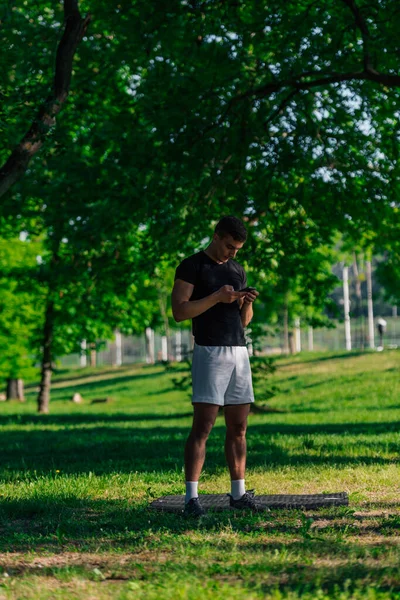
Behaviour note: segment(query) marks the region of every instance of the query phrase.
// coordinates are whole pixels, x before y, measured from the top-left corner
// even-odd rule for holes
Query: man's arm
[[[253,303],[259,294],[255,289],[246,293],[244,297],[241,301],[241,319],[243,327],[247,327],[251,321],[253,317]]]
[[[194,288],[193,284],[177,279],[172,292],[172,310],[175,321],[178,322],[193,318],[198,316],[220,302],[227,303],[231,303],[245,296],[244,292],[235,292],[232,286],[226,285],[222,287],[217,291],[199,300],[191,301],[190,300]]]

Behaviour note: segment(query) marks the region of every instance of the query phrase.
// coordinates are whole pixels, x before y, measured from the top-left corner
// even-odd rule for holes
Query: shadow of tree
[[[125,578],[135,577],[140,563],[152,560],[151,577],[165,576],[165,566],[154,560],[160,547],[147,547],[147,539],[157,540],[159,535],[174,535],[163,551],[166,556],[173,555],[172,538],[175,544],[188,544],[195,556],[198,546],[202,551],[223,553],[225,561],[196,560],[196,574],[199,578],[212,576],[240,578],[247,582],[248,590],[252,585],[251,574],[267,572],[288,588],[312,590],[323,585],[325,589],[341,588],[349,580],[355,584],[368,587],[372,581],[380,583],[380,589],[400,590],[400,568],[393,558],[398,549],[396,541],[398,521],[382,520],[384,534],[375,529],[373,538],[369,529],[355,541],[352,537],[352,516],[332,522],[323,518],[332,514],[333,509],[322,509],[312,516],[321,520],[317,531],[304,529],[301,510],[278,510],[265,515],[246,515],[229,511],[209,514],[199,521],[183,519],[181,515],[157,512],[149,509],[147,499],[136,503],[129,500],[99,499],[80,499],[70,495],[45,493],[32,500],[0,500],[0,552],[4,554],[1,561],[2,568],[13,575],[31,575],[40,573],[41,577],[58,575],[66,567],[91,569],[95,554],[96,565],[104,568],[113,567],[123,552],[131,557],[124,561],[123,570]],[[40,553],[48,566],[33,564],[24,559],[18,563],[8,555],[14,553]],[[167,562],[169,571],[181,574],[187,573],[188,561],[171,561]],[[231,534],[240,533],[240,538],[231,539],[225,535],[228,527]],[[189,537],[191,531],[213,535]],[[363,558],[372,556],[374,561],[362,562]],[[193,566],[193,555],[187,558]],[[51,567],[51,556],[56,557]],[[318,557],[318,562],[313,562],[312,557]],[[148,549],[142,554],[144,545]]]
[[[4,430],[0,442],[2,461],[0,476],[6,480],[12,479],[14,472],[28,471],[45,472],[58,469],[66,473],[76,473],[153,472],[182,471],[184,445],[190,426],[164,426],[148,427],[145,422],[155,419],[154,415],[140,415],[143,427],[129,426],[138,419],[138,415],[121,414],[119,415],[97,415],[98,422],[91,416],[85,422],[85,415],[51,416],[38,420],[32,430],[20,429]],[[343,446],[337,438],[337,434],[373,436],[390,431],[398,431],[399,422],[383,423],[310,424],[300,425],[266,424],[253,425],[249,428],[248,441],[248,467],[265,467],[291,465],[340,466],[360,464],[391,464],[397,460],[383,456],[388,449],[398,455],[400,443],[374,439],[367,443],[354,444],[354,455],[343,454]],[[226,465],[223,451],[225,431],[223,421],[219,419],[207,443],[207,471],[213,473]],[[299,436],[299,442],[294,449],[283,442],[286,435]],[[319,434],[331,436],[329,440],[317,441],[307,446],[310,437]],[[190,412],[177,415],[170,415],[171,419],[186,417]],[[51,429],[48,425],[64,425],[64,429]],[[277,443],[276,435],[282,440],[282,444]]]

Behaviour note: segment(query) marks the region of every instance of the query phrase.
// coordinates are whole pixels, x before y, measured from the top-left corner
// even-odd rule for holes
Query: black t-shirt
[[[234,260],[230,259],[225,263],[220,264],[211,259],[205,252],[202,251],[183,260],[176,270],[175,279],[180,279],[195,286],[190,300],[193,301],[201,299],[220,289],[223,285],[231,285],[236,292],[247,286],[247,281],[244,269]],[[235,301],[229,304],[220,302],[192,320],[192,330],[197,344],[207,346],[245,346],[245,337],[240,315],[239,303]]]

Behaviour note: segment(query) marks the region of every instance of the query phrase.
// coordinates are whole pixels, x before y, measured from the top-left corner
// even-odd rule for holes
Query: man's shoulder
[[[181,260],[180,264],[198,264],[202,262],[202,258],[203,252],[200,251],[185,258]]]
[[[234,259],[230,259],[229,263],[232,268],[233,269],[237,271],[243,272],[245,271],[242,265],[235,260]]]

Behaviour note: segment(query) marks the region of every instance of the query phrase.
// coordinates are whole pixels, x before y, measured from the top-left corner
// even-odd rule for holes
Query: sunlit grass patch
[[[171,377],[162,366],[152,366],[63,372],[55,377],[50,416],[35,414],[35,389],[30,387],[26,404],[1,403],[0,571],[0,598],[154,598],[265,598],[288,600],[324,598],[385,600],[400,597],[400,486],[399,447],[400,408],[398,374],[400,352],[377,353],[320,356],[311,354],[279,359],[275,377],[281,392],[269,402],[288,412],[251,415],[249,424],[247,486],[263,494],[349,492],[350,506],[311,511],[281,510],[257,516],[212,512],[198,522],[187,522],[178,515],[157,513],[148,508],[154,498],[183,492],[183,448],[191,421],[191,409],[187,394],[172,389]],[[207,458],[199,493],[227,493],[230,485],[223,450],[225,428],[223,416],[219,416],[209,440]],[[81,393],[85,402],[78,406],[70,401],[75,390]],[[91,404],[92,399],[108,396],[113,400],[106,404]]]

